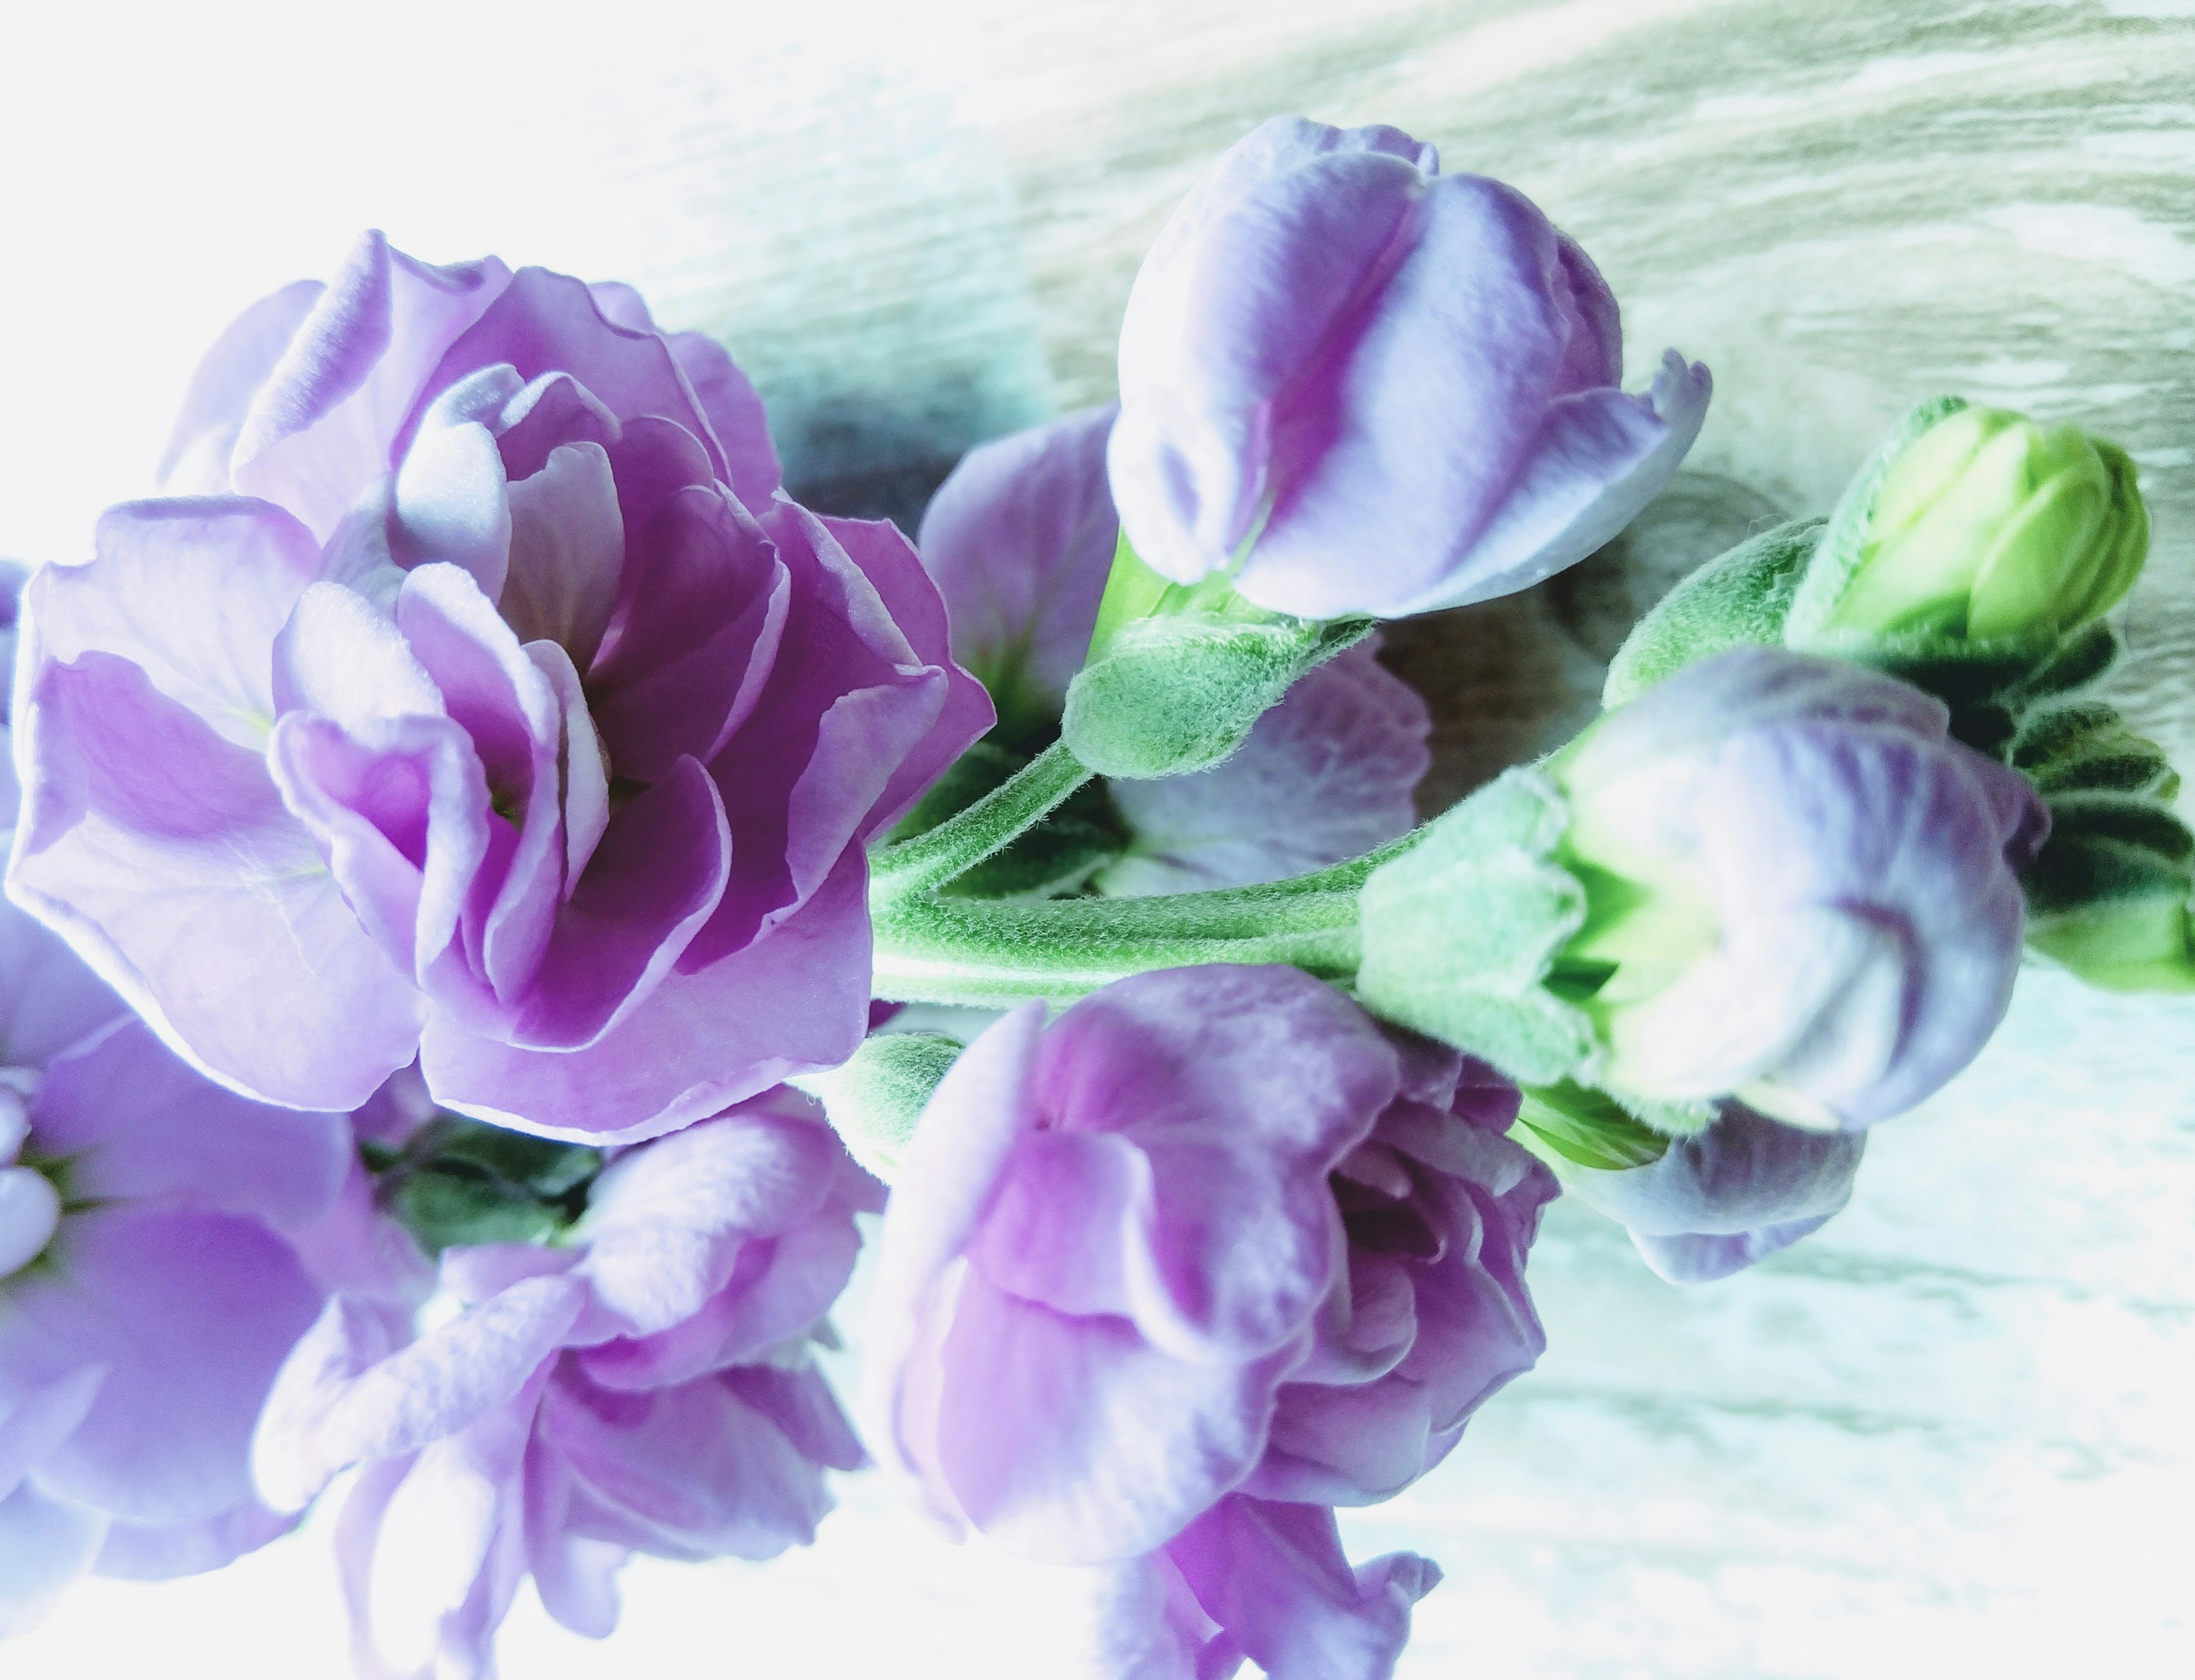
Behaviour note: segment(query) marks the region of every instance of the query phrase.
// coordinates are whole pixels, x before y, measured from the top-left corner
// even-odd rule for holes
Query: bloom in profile
[[[2047,811],[2025,777],[1948,738],[1944,705],[1904,684],[1851,664],[1757,647],[1732,650],[1692,665],[1599,721],[1541,768],[1512,770],[1443,818],[1418,845],[1373,873],[1363,892],[1361,993],[1380,1014],[1470,1050],[1535,1085],[1572,1079],[1647,1102],[1694,1106],[1733,1094],[1765,1115],[1802,1125],[1857,1130],[1913,1107],[1967,1066],[2004,1015],[2019,958],[2025,916],[2018,877],[2049,828]]]
[[[1427,709],[1414,691],[1378,664],[1374,637],[1306,672],[1252,728],[1239,750],[1213,768],[1155,780],[1114,780],[1106,789],[1112,813],[1126,830],[1116,851],[1088,880],[1103,895],[1131,896],[1260,883],[1358,856],[1407,832],[1415,821],[1412,794],[1429,764]],[[1119,528],[1105,475],[1105,447],[1117,411],[1111,405],[1084,411],[971,450],[930,502],[918,544],[948,606],[954,658],[990,687],[1001,718],[1000,734],[1028,745],[1056,734],[1069,685],[1083,664],[1115,556]]]
[[[1121,411],[1109,448],[1113,492],[1134,549],[1159,573],[1187,584],[1242,561],[1233,587],[1259,607],[1305,617],[1402,616],[1515,592],[1576,561],[1616,534],[1667,480],[1697,435],[1710,393],[1707,371],[1669,352],[1648,394],[1623,393],[1617,304],[1586,254],[1516,190],[1480,175],[1439,175],[1435,150],[1390,127],[1339,129],[1276,118],[1238,142],[1195,187],[1162,230],[1137,276],[1123,320],[1119,357]]]
[[[2047,427],[2017,413],[1950,400],[1923,406],[1893,438],[1849,572],[1814,632],[1931,633],[1981,642],[2039,635],[2052,639],[2106,613],[2132,586],[2146,557],[2150,526],[2135,466],[2122,447],[2068,423]]]
[[[279,1510],[302,1509],[345,1466],[364,1466],[338,1519],[337,1545],[360,1670],[382,1676],[476,1677],[493,1672],[493,1637],[522,1581],[530,1576],[549,1614],[574,1632],[605,1637],[618,1620],[617,1573],[634,1551],[688,1560],[728,1556],[762,1560],[809,1539],[830,1503],[821,1472],[863,1462],[859,1446],[809,1353],[811,1338],[846,1281],[859,1242],[852,1213],[879,1205],[879,1186],[854,1165],[806,1100],[780,1091],[616,1157],[586,1188],[584,1216],[556,1243],[470,1243],[441,1251],[439,1283],[455,1313],[414,1338],[372,1298],[337,1297],[285,1365],[258,1430],[252,1462],[263,1497]]]
[[[28,587],[17,719],[26,804],[9,885],[190,1059],[236,1089],[295,1106],[349,1109],[415,1056],[439,1103],[547,1135],[630,1141],[675,1128],[851,1050],[863,1027],[868,970],[863,849],[990,720],[988,703],[947,653],[943,612],[912,549],[891,526],[819,518],[784,498],[754,394],[721,349],[696,336],[660,334],[632,291],[487,261],[431,268],[368,236],[328,286],[294,286],[246,312],[199,370],[170,453],[166,498],[110,509],[88,564],[47,567]]]
[[[1109,1672],[1161,1676],[1225,1672],[1224,1650],[1282,1674],[1386,1675],[1407,1634],[1409,1607],[1438,1576],[1422,1559],[1388,1557],[1353,1573],[1342,1560],[1329,1507],[1384,1499],[1438,1461],[1489,1394],[1534,1362],[1542,1343],[1521,1275],[1541,1207],[1556,1189],[1547,1171],[1503,1136],[1517,1094],[1449,1052],[1397,1044],[1340,994],[1293,969],[1221,966],[1155,972],[1118,982],[1078,1004],[1047,1030],[1034,1004],[1009,1014],[972,1044],[939,1085],[904,1155],[883,1232],[870,1315],[865,1394],[873,1450],[916,1482],[934,1515],[1040,1561],[1103,1567],[1115,1591]]]
[[[1737,1272],[1817,1231],[1847,1204],[1865,1144],[1865,1133],[1811,1131],[1778,1124],[1735,1102],[1722,1104],[1711,1126],[1694,1136],[1671,1140],[1665,1153],[1651,1162],[1618,1170],[1571,1165],[1561,1172],[1565,1188],[1628,1228],[1641,1256],[1656,1274],[1670,1282],[1689,1284],[1715,1280]]]

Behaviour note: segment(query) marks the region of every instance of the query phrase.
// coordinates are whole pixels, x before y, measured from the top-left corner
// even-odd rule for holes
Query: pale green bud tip
[[[961,1044],[938,1033],[885,1033],[867,1038],[848,1062],[838,1067],[792,1082],[822,1102],[832,1124],[859,1164],[888,1184],[893,1182],[929,1098],[961,1051]]]
[[[2106,613],[2131,587],[2147,554],[2148,521],[2132,462],[2117,446],[2069,424],[2048,427],[2007,410],[1966,406],[1943,417],[1906,446],[1884,476],[1863,538],[1858,567],[1824,626],[1878,633],[1932,632],[1982,641],[2063,633]]]

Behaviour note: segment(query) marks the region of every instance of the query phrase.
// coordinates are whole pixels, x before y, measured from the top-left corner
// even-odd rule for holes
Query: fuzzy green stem
[[[921,900],[1002,849],[1041,820],[1093,775],[1062,742],[1054,744],[1002,785],[927,832],[882,850],[871,861],[870,900],[873,915],[880,920],[902,904]]]
[[[880,997],[898,1000],[1002,1006],[1034,996],[1065,1001],[1142,971],[1211,963],[1290,964],[1345,987],[1353,981],[1360,955],[1357,894],[1370,871],[1410,844],[1414,835],[1358,859],[1292,879],[1254,887],[1142,899],[1083,898],[1027,902],[901,896],[875,918],[874,991]]]

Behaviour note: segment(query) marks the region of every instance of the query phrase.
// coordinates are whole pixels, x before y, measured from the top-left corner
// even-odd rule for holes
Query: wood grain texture
[[[913,16],[702,11],[611,41],[576,31],[529,47],[530,98],[446,114],[467,143],[533,159],[534,174],[475,190],[383,158],[387,209],[351,187],[334,209],[447,258],[482,245],[639,283],[667,323],[717,332],[758,378],[798,486],[823,505],[905,519],[968,444],[1112,392],[1112,334],[1144,246],[1194,175],[1248,126],[1276,112],[1400,124],[1439,143],[1446,165],[1513,181],[1588,248],[1622,299],[1634,377],[1672,343],[1714,367],[1719,392],[1688,471],[1624,540],[1547,588],[1392,633],[1390,656],[1440,711],[1432,806],[1566,736],[1586,716],[1615,639],[1671,579],[1763,520],[1825,508],[1883,426],[1913,398],[1945,388],[2084,423],[2125,441],[2142,467],[2157,537],[2113,697],[2195,768],[2195,4],[2069,0],[1608,0],[1281,6],[1237,0],[954,0]],[[1555,1210],[1532,1273],[1552,1344],[1541,1368],[1488,1407],[1453,1460],[1399,1501],[1350,1522],[1352,1544],[1422,1549],[1447,1567],[1401,1674],[1592,1680],[1808,1680],[2195,1672],[2185,1565],[2195,1551],[2195,1013],[2186,1002],[2111,1001],[2037,971],[1983,1062],[1939,1099],[1874,1136],[1852,1208],[1800,1250],[1699,1292],[1663,1286],[1585,1209]],[[768,1568],[636,1567],[626,1628],[601,1648],[555,1635],[525,1606],[505,1646],[510,1675],[760,1673],[807,1671],[1050,1675],[1055,1608],[1042,1584],[979,1553],[934,1552],[862,1482],[815,1548]],[[11,1676],[92,1672],[130,1618],[221,1630],[235,1676],[297,1672],[295,1647],[251,1643],[252,1596],[297,1595],[332,1617],[307,1539],[166,1599],[95,1585],[8,1657]],[[314,93],[370,136],[372,106],[349,86]],[[308,1671],[338,1661],[331,1625]],[[308,251],[261,286],[328,261]]]

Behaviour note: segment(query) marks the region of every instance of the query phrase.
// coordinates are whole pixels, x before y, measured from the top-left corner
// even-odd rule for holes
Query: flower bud
[[[1483,1056],[1525,1084],[1574,1079],[1610,1091],[1664,1131],[1692,1131],[1712,1119],[1711,1100],[1734,1095],[1773,1119],[1854,1130],[1912,1107],[1966,1065],[2003,1015],[2021,948],[2022,900],[2016,877],[2048,826],[2041,803],[2022,776],[1946,738],[1944,708],[1913,688],[1859,666],[1764,648],[1742,648],[1693,665],[1600,721],[1543,767],[1508,775],[1436,823],[1421,843],[1372,873],[1363,892],[1360,996],[1379,1013]]]
[[[1854,491],[1869,498],[1856,554],[1846,567],[1829,547],[1823,556],[1837,573],[1835,598],[1818,630],[1946,636],[1978,642],[2060,635],[2102,615],[2126,593],[2141,568],[2148,547],[2148,522],[2132,462],[2121,447],[2069,424],[2046,426],[2004,409],[1938,404],[1917,411],[1876,474],[1864,474]],[[1846,523],[1847,510],[1841,508],[1831,530]]]
[[[1339,129],[1282,118],[1244,137],[1199,182],[1159,234],[1131,290],[1120,339],[1121,415],[1108,445],[1111,483],[1124,527],[1153,568],[1184,584],[1229,571],[1240,593],[1263,606],[1311,618],[1403,616],[1513,593],[1576,561],[1616,534],[1668,480],[1700,429],[1711,391],[1707,369],[1668,352],[1648,392],[1626,394],[1616,299],[1587,255],[1515,189],[1483,176],[1440,175],[1433,149],[1390,127]]]
[[[937,1033],[895,1032],[872,1035],[842,1067],[800,1079],[797,1083],[823,1104],[831,1124],[857,1163],[887,1185],[896,1181],[901,1162],[925,1104],[964,1047],[957,1041]]]

